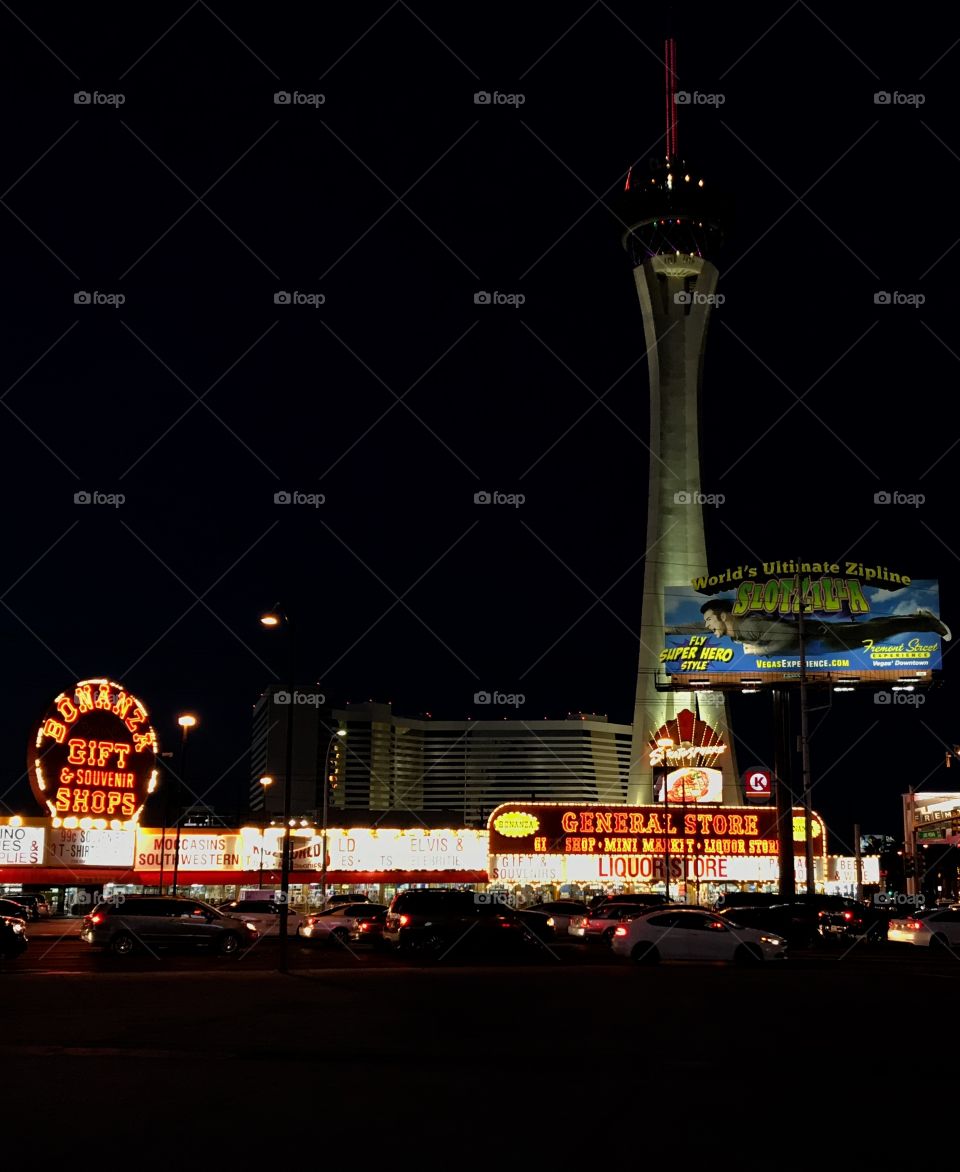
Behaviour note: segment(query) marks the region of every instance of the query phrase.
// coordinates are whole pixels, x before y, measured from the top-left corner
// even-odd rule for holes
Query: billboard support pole
[[[854,835],[856,887],[856,898],[859,902],[863,900],[863,875],[861,845],[861,829],[860,824],[855,824],[854,829]]]
[[[772,688],[775,736],[774,769],[776,781],[777,824],[779,828],[779,894],[782,898],[793,899],[795,895],[793,840],[793,811],[789,746],[790,740],[790,706],[788,689],[781,685],[776,685]]]
[[[800,742],[805,830],[806,894],[815,894],[814,856],[812,830],[812,792],[810,766],[807,693],[804,612],[806,601],[803,595],[800,577],[798,572],[798,582],[800,596],[798,618],[798,633],[800,649],[800,678],[799,682],[800,702]],[[791,819],[791,839],[792,837],[792,817]]]

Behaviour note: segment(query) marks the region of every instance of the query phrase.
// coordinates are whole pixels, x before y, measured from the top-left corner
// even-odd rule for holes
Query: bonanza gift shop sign
[[[154,791],[157,781],[157,740],[143,703],[119,684],[103,679],[84,680],[57,696],[35,730],[28,753],[28,769],[31,787],[41,807],[55,817],[104,818],[103,829],[109,822],[134,821],[139,817],[148,794]]]

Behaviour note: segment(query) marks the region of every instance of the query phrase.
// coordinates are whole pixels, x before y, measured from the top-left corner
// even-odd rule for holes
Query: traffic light
[[[909,878],[916,877],[917,871],[916,858],[912,855],[905,855],[903,862],[904,877]]]

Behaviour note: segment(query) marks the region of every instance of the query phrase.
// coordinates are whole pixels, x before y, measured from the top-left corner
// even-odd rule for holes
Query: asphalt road
[[[33,938],[30,955],[0,970],[0,1061],[8,1103],[43,1157],[75,1160],[82,1150],[105,1151],[135,1167],[249,1166],[252,1158],[364,1163],[382,1158],[441,1168],[514,1166],[530,1156],[611,1162],[626,1142],[634,1164],[644,1155],[665,1157],[679,1170],[691,1159],[734,1160],[738,1167],[809,1167],[809,1144],[821,1144],[828,1118],[857,1119],[862,1163],[889,1156],[898,1139],[876,1107],[885,1094],[898,1104],[890,1119],[916,1107],[917,1022],[960,996],[960,962],[885,946],[812,954],[754,970],[694,963],[641,967],[569,946],[535,961],[487,962],[453,956],[439,965],[417,966],[394,958],[293,944],[294,973],[275,974],[276,942],[266,941],[245,957],[170,956],[117,959],[42,933]],[[924,1085],[946,1100],[958,1090],[952,1041],[937,1048],[922,1033]]]

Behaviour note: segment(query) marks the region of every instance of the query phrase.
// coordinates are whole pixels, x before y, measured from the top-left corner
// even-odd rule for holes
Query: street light
[[[346,737],[347,729],[341,728],[334,731],[328,742],[324,760],[325,769],[322,808],[322,857],[320,881],[321,885],[321,895],[324,905],[326,904],[327,843],[329,791],[331,781],[329,759],[331,749],[338,739]]]
[[[263,812],[261,820],[261,830],[259,880],[259,890],[263,890],[263,862],[265,839],[265,833],[267,812],[266,807],[266,790],[274,781],[273,777],[267,776],[259,778],[259,782],[263,789]]]
[[[285,628],[288,645],[288,691],[283,800],[283,809],[281,855],[281,882],[280,887],[278,971],[285,974],[288,970],[288,908],[290,877],[291,845],[290,823],[291,819],[294,720],[295,674],[294,640],[291,620],[287,614],[277,608],[261,615],[259,621],[267,629]]]
[[[185,783],[185,766],[187,739],[189,731],[199,723],[195,715],[189,714],[180,715],[177,722],[181,729],[180,765],[177,786],[177,798],[176,802],[177,820],[175,839],[175,852],[173,874],[173,893],[175,897],[178,893],[178,878],[182,817],[182,789]],[[161,857],[163,849],[161,845]]]

